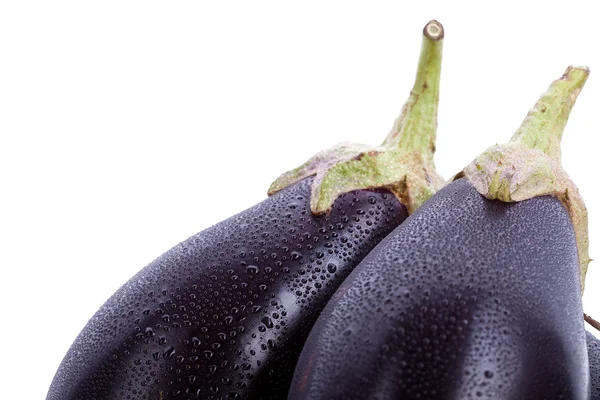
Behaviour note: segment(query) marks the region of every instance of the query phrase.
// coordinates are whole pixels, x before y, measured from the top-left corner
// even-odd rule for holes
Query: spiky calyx
[[[442,186],[445,181],[437,174],[433,161],[437,124],[437,113],[444,29],[439,22],[432,20],[423,28],[423,39],[416,79],[408,99],[404,105],[391,131],[381,146],[373,146],[349,143],[342,143],[315,155],[300,167],[282,174],[270,187],[267,195],[271,195],[290,185],[309,176],[316,175],[311,188],[311,212],[316,215],[327,213],[338,196],[353,190],[384,188],[390,189],[411,214]]]
[[[589,75],[589,69],[585,67],[568,67],[562,77],[552,83],[548,89],[529,112],[521,126],[515,133],[509,143],[490,147],[451,180],[464,177],[484,196],[489,199],[497,199],[504,202],[518,202],[539,196],[550,195],[557,197],[563,204],[569,213],[574,227],[579,255],[582,294],[584,289],[585,277],[590,259],[588,251],[589,246],[587,210],[576,186],[563,169],[560,162],[560,141],[571,110]]]

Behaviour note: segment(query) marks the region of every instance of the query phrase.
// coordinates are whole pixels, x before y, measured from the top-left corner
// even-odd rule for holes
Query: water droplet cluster
[[[407,217],[406,209],[387,191],[356,191],[339,197],[328,216],[313,217],[308,206],[311,177],[271,197],[259,204],[182,242],[143,269],[113,295],[91,320],[77,339],[62,363],[52,385],[48,399],[241,399],[258,392],[262,398],[285,398],[301,347],[319,313],[341,282],[374,246]]]
[[[294,378],[290,398],[309,399],[409,398],[414,399],[458,398],[464,399],[537,398],[585,398],[585,340],[582,329],[578,258],[573,229],[567,212],[556,198],[542,197],[514,204],[486,200],[464,179],[455,182],[440,191],[375,248],[342,284],[317,321],[302,353]]]

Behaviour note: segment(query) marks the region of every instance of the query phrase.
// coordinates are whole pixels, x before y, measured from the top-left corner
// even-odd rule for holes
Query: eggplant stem
[[[383,146],[391,146],[409,151],[417,150],[422,155],[432,159],[434,145],[436,138],[439,90],[444,32],[443,26],[437,21],[432,20],[424,27],[422,44],[415,81],[409,96],[391,130],[383,143]]]
[[[333,202],[342,194],[357,190],[383,188],[391,191],[396,198],[412,213],[444,185],[444,179],[435,171],[434,158],[444,31],[443,27],[438,21],[432,20],[427,23],[423,29],[421,50],[415,82],[409,96],[386,139],[381,146],[371,146],[348,143],[341,143],[314,156],[301,166],[283,174],[272,184],[268,191],[269,196],[309,176],[314,176],[311,188],[311,211],[313,215],[329,214]]]
[[[541,95],[538,101],[527,115],[521,126],[512,137],[511,142],[520,144],[528,148],[540,150],[554,160],[560,162],[561,155],[560,146],[561,139],[571,111],[579,94],[589,75],[589,69],[585,67],[576,67],[570,66],[565,72],[561,78],[553,82],[545,93]]]
[[[590,316],[588,314],[584,313],[584,320],[590,325],[597,330],[600,331],[600,322],[596,320]]]

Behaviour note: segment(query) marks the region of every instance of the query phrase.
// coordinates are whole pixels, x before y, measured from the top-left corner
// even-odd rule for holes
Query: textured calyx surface
[[[341,143],[314,156],[301,166],[283,174],[271,185],[267,194],[271,195],[292,184],[309,176],[315,176],[311,190],[311,212],[316,215],[328,212],[336,198],[343,194],[354,190],[384,188],[391,190],[394,194],[407,208],[410,214],[415,210],[443,185],[443,179],[435,170],[433,158],[437,125],[437,111],[444,31],[442,25],[436,21],[430,21],[423,30],[423,39],[416,79],[408,99],[404,105],[390,132],[381,146],[373,146],[350,143]]]
[[[387,188],[406,206],[410,213],[443,186],[444,181],[436,171],[432,160],[426,160],[418,151],[408,152],[388,146],[375,146],[371,147],[349,143],[341,143],[312,157],[309,161],[297,169],[287,172],[275,181],[269,190],[269,195],[274,194],[291,183],[312,175],[316,175],[312,185],[311,198],[311,209],[315,215],[328,212],[333,202],[339,195],[353,190],[362,189]]]
[[[560,161],[560,140],[571,110],[589,74],[589,70],[584,67],[569,67],[560,79],[553,82],[528,114],[519,130],[515,133],[509,143],[491,146],[451,180],[464,177],[484,196],[489,199],[495,199],[505,202],[518,202],[540,196],[551,195],[559,199],[568,211],[574,227],[579,255],[581,278],[581,287],[583,292],[587,267],[590,261],[588,250],[589,246],[587,209],[576,186],[562,167]]]

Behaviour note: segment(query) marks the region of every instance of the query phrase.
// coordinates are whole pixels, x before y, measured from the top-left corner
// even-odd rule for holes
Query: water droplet
[[[273,328],[273,322],[270,317],[266,316],[262,318],[261,321],[267,328]]]
[[[175,348],[172,346],[171,346],[165,350],[163,354],[163,356],[165,359],[169,359],[172,358],[175,353]]]
[[[246,267],[246,272],[251,275],[255,275],[259,273],[259,269],[257,266],[253,265],[250,265]]]

